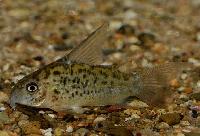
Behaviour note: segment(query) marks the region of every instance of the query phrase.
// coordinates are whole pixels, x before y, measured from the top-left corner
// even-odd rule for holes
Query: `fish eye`
[[[38,90],[38,86],[35,82],[31,82],[26,85],[26,90],[30,92],[34,92]]]

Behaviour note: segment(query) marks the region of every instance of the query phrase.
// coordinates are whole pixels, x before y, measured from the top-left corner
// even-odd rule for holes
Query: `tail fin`
[[[136,96],[140,99],[145,102],[150,106],[163,107],[167,102],[171,101],[171,97],[169,96],[173,93],[170,90],[169,86],[170,81],[175,78],[181,73],[183,69],[187,68],[189,65],[188,63],[182,62],[170,62],[168,63],[153,67],[154,68],[145,68],[138,70],[139,73],[141,77],[142,87],[142,89]]]

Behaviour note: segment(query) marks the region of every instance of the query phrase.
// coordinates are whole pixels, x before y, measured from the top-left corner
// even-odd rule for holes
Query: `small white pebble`
[[[52,128],[49,128],[45,130],[44,129],[40,129],[43,135],[46,136],[53,136],[52,132]]]
[[[184,80],[187,78],[187,74],[185,73],[181,75],[181,79]]]
[[[179,93],[180,92],[183,92],[185,88],[185,87],[182,86],[177,89]]]
[[[7,64],[3,66],[3,71],[7,71],[9,69],[10,65],[11,64]]]
[[[132,117],[127,117],[129,118],[125,118],[125,122],[129,121],[133,119]]]
[[[54,114],[48,114],[49,117],[54,118],[57,116]]]
[[[7,109],[4,107],[0,107],[0,111],[3,111]]]
[[[197,87],[200,88],[200,79],[197,83]]]
[[[200,61],[194,58],[190,58],[189,57],[188,62],[193,64],[195,66],[200,66]]]
[[[187,129],[183,129],[182,131],[186,133],[188,133],[192,131],[188,129]]]
[[[39,110],[39,114],[45,114],[45,112],[41,110],[40,112]]]
[[[66,132],[70,133],[73,132],[73,127],[69,125],[70,126],[67,126]]]

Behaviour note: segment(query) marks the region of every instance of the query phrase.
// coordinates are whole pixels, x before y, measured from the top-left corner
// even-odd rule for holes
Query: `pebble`
[[[94,124],[95,123],[101,122],[106,120],[106,118],[102,117],[98,117],[94,120]]]
[[[106,133],[110,134],[108,135],[119,136],[132,136],[132,133],[125,127],[119,126],[115,126],[117,127],[108,128],[110,129],[105,131],[108,131]]]
[[[130,51],[134,52],[139,51],[142,49],[138,46],[136,45],[132,45],[129,47]]]
[[[7,112],[0,112],[0,123],[5,124],[10,123],[10,119],[6,113]]]
[[[178,93],[179,92],[183,92],[185,88],[186,87],[180,86],[182,87],[177,88]]]
[[[66,132],[70,133],[73,132],[73,128],[70,124],[69,126],[67,126]]]
[[[200,81],[198,81],[196,86],[199,88],[200,88]]]
[[[189,87],[186,87],[184,90],[185,93],[188,94],[192,93],[193,91],[193,89]]]
[[[164,122],[160,122],[157,126],[156,124],[156,128],[161,129],[165,129],[169,128],[169,125],[168,124]]]
[[[200,32],[198,32],[196,36],[197,41],[200,41]]]
[[[187,95],[183,94],[182,93],[179,97],[180,100],[181,98],[181,100],[186,102],[187,100],[188,102],[189,98]]]
[[[180,125],[183,126],[189,126],[190,125],[189,121],[180,121]]]
[[[43,135],[46,136],[53,136],[52,132],[52,128],[49,128],[45,130],[44,129],[40,129]]]
[[[132,20],[136,18],[137,17],[137,13],[132,10],[127,10],[124,14],[125,19],[124,17],[124,19],[128,20]]]
[[[56,115],[54,114],[48,114],[48,116],[52,118],[56,118]]]
[[[181,75],[181,79],[184,80],[189,76],[185,73],[184,73],[182,74]]]
[[[200,92],[198,93],[194,93],[190,95],[190,98],[194,99],[198,101],[200,101]]]
[[[128,37],[126,38],[124,43],[128,45],[135,44],[139,43],[139,39],[138,41],[137,37],[133,36]]]
[[[10,136],[8,132],[6,131],[0,131],[0,136]]]
[[[180,84],[177,79],[174,79],[170,81],[170,85],[175,88],[176,88],[180,87]]]
[[[132,26],[128,24],[125,24],[121,26],[117,31],[117,33],[118,33],[126,35],[134,35],[135,33],[135,28]]]
[[[140,40],[142,46],[145,46],[143,47],[148,48],[152,46],[155,42],[155,35],[153,33],[149,32],[143,32],[138,35],[138,39]]]
[[[144,108],[149,107],[147,104],[141,101],[137,100],[133,100],[132,102],[128,103],[128,105],[136,108]]]
[[[24,124],[21,125],[21,128],[22,130],[26,135],[31,134],[42,134],[41,130],[40,129],[40,122],[36,121],[31,121],[33,122],[28,122]]]
[[[200,66],[200,61],[194,58],[190,58],[189,57],[188,62],[193,64],[193,65],[197,67]]]
[[[59,128],[56,128],[54,131],[54,136],[63,136],[63,129]]]
[[[85,128],[81,128],[77,130],[76,129],[75,134],[78,134],[80,136],[86,136],[89,131],[89,130]]]
[[[0,107],[0,112],[5,111],[7,109],[4,107]]]
[[[124,111],[124,113],[131,116],[131,118],[138,119],[140,118],[141,112],[138,110],[128,109]]]
[[[174,125],[180,123],[181,117],[179,113],[165,113],[167,114],[162,114],[159,119],[161,120],[159,121],[164,121],[165,122],[169,125],[172,126],[170,125]]]
[[[140,116],[136,114],[133,113],[131,116],[131,118],[138,119],[140,118]]]
[[[4,93],[5,92],[0,92],[0,103],[4,102],[8,102],[9,100],[8,94]]]

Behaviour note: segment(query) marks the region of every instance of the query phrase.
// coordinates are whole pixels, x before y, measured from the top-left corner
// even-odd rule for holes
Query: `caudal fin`
[[[170,83],[171,80],[175,78],[181,73],[183,69],[187,68],[189,65],[188,63],[182,62],[170,62],[168,63],[153,67],[154,68],[144,68],[139,70],[139,73],[141,77],[141,81],[142,85],[141,89],[142,89],[137,95],[137,97],[141,100],[145,102],[150,106],[161,107],[165,106],[168,101],[171,101],[171,96],[172,92],[171,92],[169,87]]]

